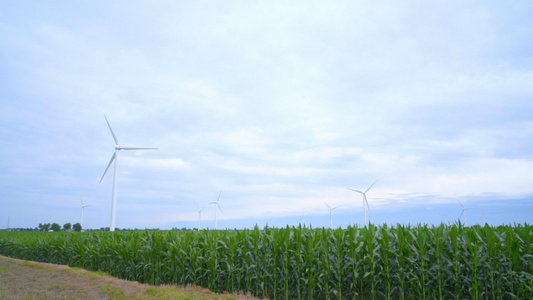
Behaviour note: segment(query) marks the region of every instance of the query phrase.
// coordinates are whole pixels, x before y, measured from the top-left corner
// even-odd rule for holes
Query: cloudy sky
[[[283,226],[304,223],[317,227],[330,225],[328,206],[341,206],[332,213],[334,226],[363,225],[362,195],[346,189],[366,190],[374,181],[379,180],[368,193],[369,220],[375,223],[405,224],[455,222],[461,215],[460,200],[467,209],[468,224],[485,222],[496,224],[533,221],[533,6],[529,1],[423,1],[263,1],[1,1],[0,10],[0,228],[11,227],[35,227],[40,223],[80,222],[81,200],[93,206],[85,208],[84,228],[109,227],[113,169],[98,183],[114,151],[114,141],[104,118],[106,114],[121,147],[156,147],[160,150],[119,152],[116,226],[120,228],[198,227],[198,210],[203,208],[201,228],[213,227],[213,204],[221,191],[218,228],[241,228],[261,225]]]

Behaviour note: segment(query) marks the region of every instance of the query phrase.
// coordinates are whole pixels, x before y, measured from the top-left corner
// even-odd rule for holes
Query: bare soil
[[[258,299],[248,295],[226,294],[217,294],[203,288],[191,286],[184,287],[168,286],[154,286],[118,279],[99,272],[91,272],[86,270],[59,265],[14,259],[0,255],[0,299],[134,299],[245,299],[249,300]]]

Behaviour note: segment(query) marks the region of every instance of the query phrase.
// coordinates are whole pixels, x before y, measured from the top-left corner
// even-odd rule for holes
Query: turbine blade
[[[363,192],[353,189],[349,188],[346,189],[357,192],[363,194]]]
[[[326,205],[330,210],[331,208],[328,204],[324,202],[325,206]]]
[[[216,202],[218,206],[218,202],[220,198],[221,194],[222,191],[220,191],[219,195]]]
[[[99,182],[100,184],[101,182],[104,177],[110,166],[114,160],[116,155],[116,151],[115,151],[110,160]]]
[[[331,209],[334,210],[342,206],[343,205],[338,205],[340,206],[337,206]]]
[[[457,200],[459,204],[460,204],[463,209],[465,208],[461,201]]]
[[[369,191],[378,180],[376,180],[365,192],[365,193]]]
[[[363,194],[364,196],[364,200],[366,204],[367,210],[370,211],[369,205],[365,194]]]
[[[82,204],[83,207],[84,203],[81,197],[80,196],[80,200]]]
[[[218,207],[222,214],[224,214],[221,208],[218,203],[216,203],[217,207]]]
[[[155,150],[159,148],[145,148],[129,147],[120,147],[120,150]]]
[[[120,144],[119,143],[109,123],[106,116],[104,115],[106,121],[111,132],[116,145]]]

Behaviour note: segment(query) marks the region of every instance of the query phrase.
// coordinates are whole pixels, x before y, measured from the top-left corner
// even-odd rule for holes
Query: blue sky
[[[159,147],[157,151],[120,151],[118,178],[116,227],[143,228],[197,227],[199,209],[204,208],[201,227],[213,227],[213,206],[208,206],[222,190],[218,228],[241,228],[267,224],[280,226],[310,223],[315,227],[330,226],[327,204],[340,207],[334,211],[333,226],[363,225],[362,196],[346,188],[363,190],[379,179],[367,195],[370,208],[369,218],[373,223],[405,224],[455,222],[461,214],[460,200],[468,210],[468,223],[506,224],[532,221],[533,207],[533,4],[529,1],[500,2],[428,1],[386,1],[378,4],[370,1],[231,1],[102,1],[80,2],[1,1],[0,10],[0,228],[11,227],[36,227],[40,222],[74,223],[80,221],[80,196],[87,205],[83,223],[88,229],[110,226],[112,171],[98,184],[115,147],[103,115],[107,117],[122,147]]]

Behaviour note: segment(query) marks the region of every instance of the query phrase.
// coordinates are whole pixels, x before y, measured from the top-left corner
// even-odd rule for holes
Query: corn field
[[[238,231],[152,231],[73,233],[38,233],[0,232],[0,254],[28,260],[62,264],[105,272],[117,277],[152,284],[195,284],[219,292],[251,291],[255,296],[273,299],[533,299],[533,231],[529,225],[491,227],[487,226],[464,227],[459,224],[434,226],[369,226],[364,228],[352,227],[345,229],[312,229],[303,227],[269,228]]]

